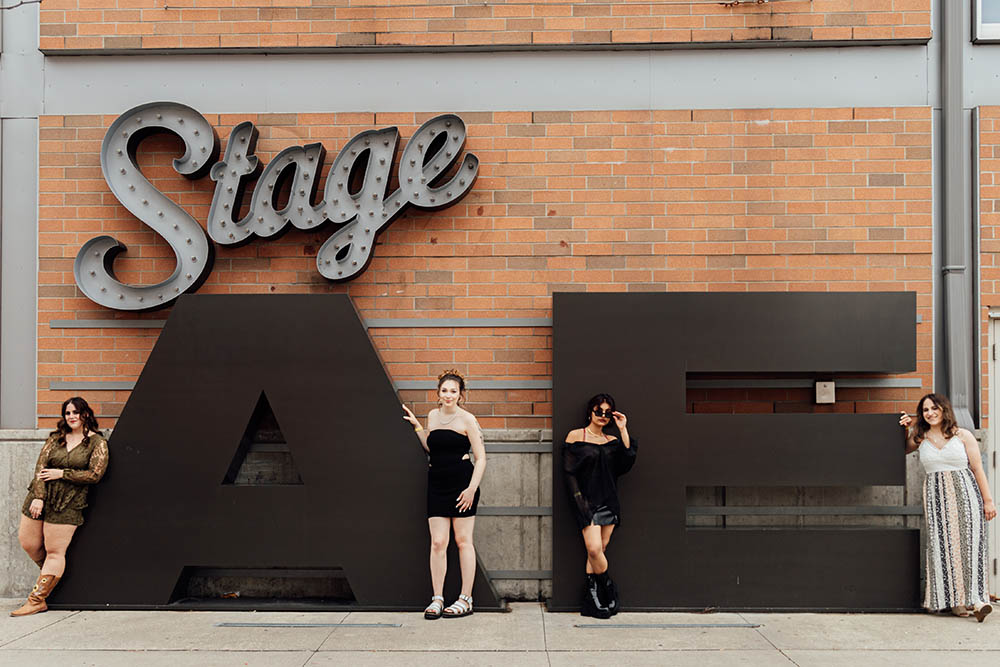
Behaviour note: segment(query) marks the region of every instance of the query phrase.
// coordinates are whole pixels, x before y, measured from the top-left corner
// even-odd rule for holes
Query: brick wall
[[[1000,252],[1000,205],[996,204],[1000,194],[1000,107],[979,107],[980,117],[979,173],[980,181],[980,250],[981,364],[982,409],[984,416],[981,428],[987,428],[989,409],[989,309],[1000,307],[1000,262],[997,257]]]
[[[745,41],[874,40],[926,40],[931,37],[930,0],[782,0],[726,6],[719,0],[604,1],[436,2],[429,0],[263,0],[248,7],[230,0],[46,0],[41,9],[41,47],[43,51],[120,49],[315,48],[374,46],[499,46],[741,42]]]
[[[330,233],[292,230],[277,240],[255,240],[242,247],[217,247],[214,269],[199,293],[348,292],[363,317],[549,317],[552,291],[753,291],[912,290],[918,292],[918,377],[929,388],[932,374],[931,113],[928,107],[854,109],[462,112],[469,134],[467,148],[481,159],[480,177],[471,193],[457,205],[439,212],[411,212],[394,223],[381,238],[368,271],[348,284],[330,285],[315,269],[315,252]],[[73,283],[72,264],[80,244],[99,234],[113,234],[130,248],[115,266],[123,280],[150,284],[174,270],[171,249],[118,204],[103,181],[99,164],[100,143],[113,116],[47,116],[40,119],[39,426],[49,426],[66,392],[48,389],[54,380],[129,380],[137,377],[159,331],[154,329],[58,329],[49,320],[130,317],[162,319],[166,312],[127,315],[103,309],[82,296]],[[477,380],[548,380],[551,372],[551,329],[485,327],[453,329],[371,329],[371,336],[394,380],[429,380],[451,365],[469,373],[471,407],[486,427],[550,427],[551,392],[476,389]],[[264,161],[287,146],[322,140],[332,158],[351,135],[370,128],[398,125],[405,142],[427,114],[355,114],[206,115],[224,141],[233,124],[252,119],[261,130],[258,153]],[[169,167],[180,142],[162,135],[145,140],[139,152],[145,174],[203,223],[215,184],[208,179],[186,181]],[[725,391],[690,391],[691,411],[810,410],[807,390]],[[912,408],[920,389],[840,390],[834,411],[891,411]],[[129,392],[88,392],[100,414],[117,415]],[[431,406],[432,392],[402,392],[421,414]]]

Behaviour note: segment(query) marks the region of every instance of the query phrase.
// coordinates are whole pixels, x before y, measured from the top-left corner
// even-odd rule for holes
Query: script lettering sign
[[[138,106],[121,115],[109,128],[101,149],[102,172],[113,194],[129,211],[168,242],[175,255],[176,267],[171,276],[156,285],[128,285],[115,278],[114,259],[127,247],[111,236],[98,236],[82,246],[73,265],[76,282],[85,295],[98,304],[119,310],[138,311],[161,307],[186,292],[194,291],[210,273],[214,242],[223,246],[249,242],[253,237],[272,238],[290,226],[309,231],[331,222],[337,228],[317,252],[317,269],[329,281],[348,281],[363,272],[371,259],[377,235],[411,206],[426,210],[446,209],[470,191],[478,174],[479,160],[467,153],[450,178],[446,176],[462,154],[466,137],[465,125],[457,115],[443,114],[426,121],[408,141],[398,162],[398,187],[390,192],[391,174],[399,142],[399,130],[394,127],[362,132],[346,143],[332,164],[321,200],[316,197],[326,151],[321,143],[285,148],[265,167],[254,153],[258,132],[252,122],[242,122],[232,129],[222,159],[218,160],[220,142],[214,129],[199,112],[180,103],[160,102]],[[161,131],[176,134],[184,143],[185,154],[173,161],[174,170],[192,180],[209,175],[216,185],[205,229],[179,205],[161,192],[140,171],[135,156],[142,138]],[[246,216],[237,218],[246,188],[256,178]],[[276,200],[287,187],[287,202],[278,210]],[[352,178],[361,185],[352,189]]]

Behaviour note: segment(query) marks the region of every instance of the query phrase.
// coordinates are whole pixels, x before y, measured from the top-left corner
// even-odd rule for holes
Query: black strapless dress
[[[475,516],[481,492],[477,489],[473,504],[469,510],[461,513],[456,506],[460,493],[468,487],[473,474],[474,466],[469,458],[462,458],[470,453],[471,445],[468,436],[446,428],[432,430],[428,433],[427,442],[430,453],[430,464],[428,470],[427,517],[464,517]]]

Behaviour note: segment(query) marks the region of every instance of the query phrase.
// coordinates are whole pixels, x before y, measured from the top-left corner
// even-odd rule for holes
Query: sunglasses
[[[613,417],[613,410],[609,409],[607,410],[603,410],[599,407],[595,407],[592,412],[595,416],[609,418]]]

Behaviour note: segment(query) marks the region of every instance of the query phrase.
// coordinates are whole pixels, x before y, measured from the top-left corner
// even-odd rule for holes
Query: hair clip
[[[444,378],[448,376],[453,376],[458,378],[464,383],[465,377],[456,369],[446,369],[436,378],[440,382]]]

